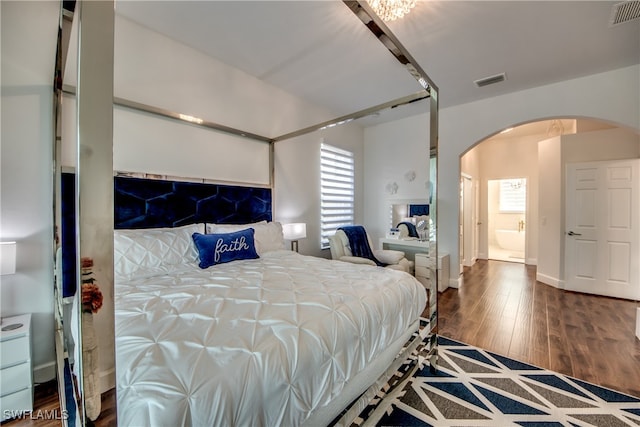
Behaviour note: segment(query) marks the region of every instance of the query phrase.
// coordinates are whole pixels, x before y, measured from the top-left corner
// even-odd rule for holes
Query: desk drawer
[[[430,279],[425,277],[416,277],[417,280],[427,289],[431,289],[432,284]]]
[[[418,266],[427,267],[429,263],[429,256],[426,254],[419,253],[415,255],[415,265]]]
[[[417,278],[422,277],[428,279],[432,278],[431,277],[431,270],[425,267],[421,267],[416,265],[415,268],[415,277]]]

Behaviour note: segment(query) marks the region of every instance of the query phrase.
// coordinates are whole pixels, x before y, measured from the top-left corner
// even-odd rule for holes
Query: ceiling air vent
[[[640,18],[640,0],[629,0],[613,5],[610,20],[610,26],[614,26],[620,24],[636,19]]]
[[[506,80],[506,76],[505,73],[500,73],[502,74],[499,74],[480,79],[474,81],[477,87],[482,87],[493,84],[501,82]]]

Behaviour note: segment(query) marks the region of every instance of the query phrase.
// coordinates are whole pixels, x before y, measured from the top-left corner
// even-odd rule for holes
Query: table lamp
[[[283,225],[283,229],[284,239],[291,241],[291,250],[298,252],[298,240],[301,239],[306,238],[306,223],[289,223]]]

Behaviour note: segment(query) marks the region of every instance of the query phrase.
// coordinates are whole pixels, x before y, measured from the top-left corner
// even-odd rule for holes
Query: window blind
[[[321,174],[321,249],[329,248],[329,237],[333,235],[339,227],[346,225],[352,225],[354,221],[355,170],[353,153],[324,143],[321,146],[320,166]]]

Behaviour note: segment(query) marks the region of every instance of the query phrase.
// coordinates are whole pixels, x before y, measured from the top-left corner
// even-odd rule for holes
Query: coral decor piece
[[[93,267],[93,259],[89,257],[83,257],[81,260],[81,270],[82,292],[82,301],[83,311],[86,312],[97,313],[102,306],[103,302],[103,296],[98,285],[95,282],[92,269]]]
[[[98,312],[103,303],[103,295],[95,281],[92,269],[94,264],[93,259],[89,257],[81,257],[82,307],[82,357],[83,367],[82,371],[83,377],[84,410],[89,420],[94,421],[99,417],[101,410],[101,398],[99,382],[99,358],[97,337],[95,332],[93,314]]]

